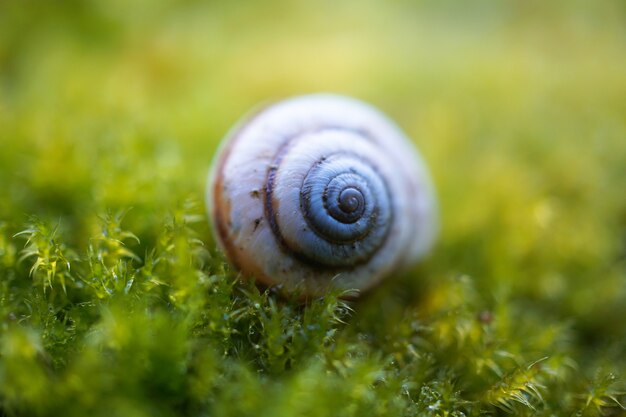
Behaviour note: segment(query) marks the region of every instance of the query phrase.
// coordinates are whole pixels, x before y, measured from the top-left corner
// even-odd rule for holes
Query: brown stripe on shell
[[[233,267],[247,275],[252,275],[261,282],[267,285],[272,285],[276,282],[248,261],[245,256],[238,256],[241,250],[234,245],[230,230],[232,222],[230,217],[231,209],[231,200],[229,199],[223,183],[225,165],[236,143],[243,133],[253,120],[257,118],[271,106],[271,105],[259,109],[237,128],[226,143],[225,147],[221,152],[218,160],[214,178],[213,191],[213,211],[211,214],[214,220],[215,229],[226,256]]]
[[[293,143],[295,136],[289,138],[283,142],[277,153],[275,155],[270,166],[268,167],[264,193],[264,208],[265,216],[271,229],[279,244],[279,247],[287,254],[296,257],[296,252],[291,249],[284,238],[276,219],[276,213],[278,210],[278,203],[273,197],[274,183],[277,172],[288,149]]]
[[[236,255],[236,251],[229,233],[229,229],[232,223],[230,218],[231,206],[231,200],[229,199],[223,183],[223,173],[226,161],[231,151],[236,138],[236,135],[227,145],[223,151],[219,159],[214,179],[213,190],[213,217],[217,235],[224,250],[227,260],[228,258],[236,269],[241,269]]]

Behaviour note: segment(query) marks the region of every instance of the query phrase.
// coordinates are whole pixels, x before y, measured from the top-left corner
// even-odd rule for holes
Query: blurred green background
[[[128,245],[141,257],[157,244],[163,217],[186,201],[195,201],[201,215],[206,174],[218,143],[239,117],[258,103],[304,93],[323,91],[349,94],[378,106],[401,126],[421,150],[432,171],[442,210],[442,233],[432,257],[405,278],[394,280],[356,306],[355,321],[344,330],[346,341],[358,334],[382,334],[410,310],[424,318],[472,298],[472,314],[484,309],[505,320],[510,339],[559,328],[558,344],[532,345],[538,355],[514,352],[525,360],[566,353],[591,381],[597,369],[626,373],[626,53],[626,3],[622,1],[367,1],[122,1],[76,0],[64,2],[0,0],[0,226],[6,245],[19,250],[23,243],[11,237],[24,228],[30,215],[58,224],[67,245],[80,254],[100,227],[97,213],[129,209],[123,225],[141,239]],[[192,227],[211,252],[215,251],[205,219]],[[473,297],[457,287],[458,280],[471,280]],[[19,273],[27,280],[29,261]]]

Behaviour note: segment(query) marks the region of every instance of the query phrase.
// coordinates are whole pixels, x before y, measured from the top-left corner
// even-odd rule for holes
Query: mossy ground
[[[109,416],[324,416],[503,415],[617,415],[626,413],[626,76],[626,8],[621,1],[485,2],[420,1],[272,2],[72,1],[66,3],[8,0],[0,5],[0,415]],[[334,293],[303,306],[237,279],[214,246],[203,209],[205,174],[220,138],[242,113],[261,101],[314,91],[332,91],[354,95],[380,106],[414,138],[431,167],[440,198],[443,231],[431,257],[404,276],[397,276],[357,302],[341,302]]]

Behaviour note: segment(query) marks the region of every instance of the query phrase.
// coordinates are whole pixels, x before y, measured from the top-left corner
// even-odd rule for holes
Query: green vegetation
[[[623,1],[570,1],[452,2],[395,0],[227,2],[83,1],[56,2],[7,0],[0,5],[0,416],[303,416],[622,415],[626,413],[626,9]],[[412,136],[432,168],[442,210],[442,234],[431,257],[404,275],[395,277],[356,302],[343,302],[334,293],[303,306],[238,279],[215,248],[204,213],[203,200],[206,173],[219,140],[242,113],[259,102],[314,91],[336,91],[377,104]]]

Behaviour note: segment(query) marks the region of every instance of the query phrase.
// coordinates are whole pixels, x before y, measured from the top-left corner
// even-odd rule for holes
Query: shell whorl
[[[207,195],[209,212],[219,243],[232,263],[244,273],[268,284],[283,284],[289,289],[295,288],[309,295],[320,295],[330,286],[346,289],[366,289],[394,270],[412,263],[427,251],[432,244],[436,230],[435,198],[427,171],[417,152],[394,124],[372,107],[353,99],[331,95],[311,95],[291,99],[269,106],[243,122],[231,133],[217,156],[211,173]]]
[[[308,162],[303,162],[296,158],[285,160],[280,158],[271,166],[267,180],[265,201],[267,216],[275,236],[297,257],[317,268],[348,267],[367,261],[383,243],[387,236],[392,216],[387,185],[376,168],[376,164],[369,160],[363,155],[342,149],[331,150],[324,146],[318,146],[319,151],[308,149]],[[298,146],[298,141],[305,140],[309,146],[316,142],[350,143],[354,145],[363,139],[354,133],[331,129],[303,135],[300,139],[293,138],[286,146],[292,148],[290,152],[304,152]],[[284,184],[277,183],[286,178],[278,174],[279,169],[298,177],[293,187],[299,186],[298,195],[283,194]],[[300,226],[295,228],[290,226],[295,220]],[[281,205],[289,209],[278,211]],[[288,220],[278,216],[284,216],[291,216]],[[294,174],[299,168],[302,173]],[[294,200],[286,203],[285,198]]]

